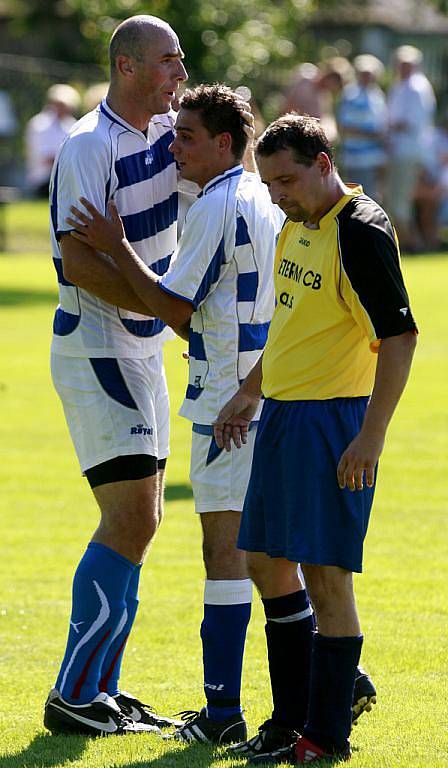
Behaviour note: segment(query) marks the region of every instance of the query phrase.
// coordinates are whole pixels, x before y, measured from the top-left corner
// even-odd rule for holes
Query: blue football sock
[[[89,703],[99,692],[99,684],[103,661],[115,632],[121,621],[126,610],[125,596],[127,592],[130,579],[136,566],[129,560],[102,544],[90,542],[74,576],[72,595],[72,613],[66,651],[55,686],[65,700],[70,703],[77,704]]]
[[[343,750],[351,731],[352,707],[355,675],[360,656],[363,636],[329,637],[316,634],[314,638],[312,653],[309,708],[307,722],[302,735],[328,752]]]
[[[138,608],[139,603],[138,596],[138,591],[141,569],[141,564],[136,566],[130,578],[128,588],[125,599],[126,605],[126,610],[123,615],[122,620],[115,631],[102,665],[101,678],[99,685],[100,690],[107,692],[110,696],[114,696],[119,693],[118,681],[120,677],[122,660],[127,640],[131,631]]]
[[[203,649],[204,679],[204,690],[207,701],[207,716],[214,720],[223,720],[241,711],[240,696],[243,655],[247,628],[250,619],[252,595],[252,583],[250,579],[240,580],[206,580],[204,596],[204,616],[201,627],[201,634]]]
[[[272,720],[278,724],[301,732],[305,723],[308,707],[310,668],[314,626],[314,615],[305,589],[275,598],[262,599],[267,619],[265,627],[273,703]]]

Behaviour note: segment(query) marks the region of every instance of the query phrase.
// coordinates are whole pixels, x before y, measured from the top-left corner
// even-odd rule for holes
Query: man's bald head
[[[115,30],[112,36],[109,47],[109,53],[111,76],[113,78],[115,70],[115,63],[118,56],[128,56],[140,62],[144,59],[144,52],[163,32],[167,32],[174,36],[174,33],[170,26],[164,21],[157,17],[149,15],[136,15],[122,22]]]

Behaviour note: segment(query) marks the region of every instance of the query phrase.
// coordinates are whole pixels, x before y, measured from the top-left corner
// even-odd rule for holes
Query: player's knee
[[[352,575],[350,572],[340,568],[330,568],[315,566],[304,566],[307,588],[309,595],[317,614],[331,610],[337,610],[342,609],[354,600],[353,591]]]
[[[247,572],[245,554],[237,549],[233,541],[226,541],[211,539],[204,539],[203,546],[203,559],[206,572],[207,578],[217,579],[236,578],[247,578]]]

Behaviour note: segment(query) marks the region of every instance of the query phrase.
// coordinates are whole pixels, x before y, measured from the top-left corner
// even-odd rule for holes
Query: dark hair
[[[242,108],[250,112],[250,105],[227,86],[219,84],[209,85],[202,84],[194,88],[186,90],[180,100],[180,105],[183,109],[200,112],[201,122],[212,137],[224,132],[230,133],[232,140],[232,152],[237,160],[241,160],[247,145],[248,138],[244,130],[245,123],[241,114]]]
[[[260,156],[269,156],[281,150],[292,149],[297,163],[310,166],[320,152],[326,153],[332,162],[334,161],[332,148],[319,120],[308,115],[300,115],[293,113],[288,113],[279,118],[268,126],[257,142],[255,149],[256,154]]]

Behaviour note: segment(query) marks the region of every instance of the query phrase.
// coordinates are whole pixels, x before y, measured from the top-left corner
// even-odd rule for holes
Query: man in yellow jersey
[[[288,215],[277,245],[275,268],[276,307],[263,357],[216,419],[215,434],[218,446],[245,442],[249,424],[262,393],[265,398],[237,546],[248,551],[249,570],[264,602],[270,674],[274,705],[281,719],[282,701],[294,699],[297,709],[297,738],[292,744],[266,750],[260,734],[233,749],[256,763],[288,761],[297,764],[350,757],[351,706],[355,674],[363,641],[355,603],[352,573],[362,571],[362,553],[373,497],[377,463],[383,447],[387,427],[405,386],[410,369],[417,333],[402,276],[396,234],[385,212],[359,188],[345,185],[336,171],[329,143],[318,121],[308,116],[285,115],[269,126],[257,142],[256,156],[261,178],[268,187],[272,200]],[[296,571],[300,562],[309,595],[315,609],[318,630],[314,634],[307,621],[297,621],[305,590]],[[294,635],[288,630],[295,623]]]

